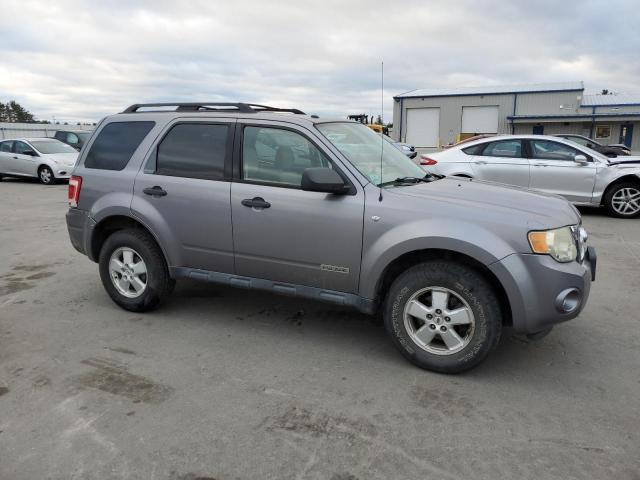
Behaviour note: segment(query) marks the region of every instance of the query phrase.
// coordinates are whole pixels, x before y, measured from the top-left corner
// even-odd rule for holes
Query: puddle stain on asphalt
[[[9,392],[9,388],[5,386],[0,386],[0,397],[4,395]]]
[[[11,272],[1,275],[2,283],[0,286],[0,297],[16,293],[36,287],[33,281],[43,279],[55,275],[55,272],[44,270],[51,265],[42,264],[44,265],[20,265],[13,267]]]
[[[94,368],[94,370],[74,377],[73,381],[77,386],[93,388],[109,393],[131,399],[137,403],[160,404],[170,397],[174,390],[172,387],[156,383],[149,379],[129,372],[126,366],[112,360],[103,358],[90,358],[80,362]]]
[[[126,348],[122,347],[113,347],[105,346],[104,349],[112,351],[117,353],[121,353],[129,355],[137,355],[137,353],[136,352]]]

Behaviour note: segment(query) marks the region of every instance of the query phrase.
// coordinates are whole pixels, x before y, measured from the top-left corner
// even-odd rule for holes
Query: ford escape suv
[[[121,308],[138,312],[150,310],[171,292],[177,279],[188,278],[332,302],[372,314],[380,312],[393,343],[405,357],[418,366],[440,372],[460,372],[479,364],[497,344],[504,326],[535,337],[547,333],[553,325],[576,317],[585,305],[595,273],[596,252],[588,244],[579,213],[570,203],[559,197],[460,178],[449,178],[428,174],[368,128],[355,122],[306,115],[302,112],[248,104],[190,103],[134,105],[102,121],[83,150],[69,183],[68,229],[73,247],[99,264],[100,277],[108,294]]]

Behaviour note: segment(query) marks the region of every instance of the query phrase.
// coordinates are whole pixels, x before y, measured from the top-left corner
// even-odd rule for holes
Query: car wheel
[[[415,266],[402,273],[393,283],[387,296],[384,308],[384,324],[395,345],[406,358],[419,367],[441,373],[458,373],[473,368],[481,362],[498,343],[502,328],[502,315],[498,299],[493,288],[479,272],[460,263],[449,261],[429,261]]]
[[[604,200],[604,204],[609,214],[612,216],[620,218],[634,218],[640,216],[640,184],[627,182],[616,185],[609,189],[606,194]]]
[[[52,170],[48,166],[44,165],[39,168],[38,173],[38,177],[41,183],[45,185],[54,185],[56,180]]]
[[[116,231],[105,241],[99,256],[99,266],[100,276],[104,287],[114,302],[126,310],[137,312],[142,312],[152,310],[166,297],[171,293],[175,284],[174,280],[170,278],[166,262],[161,250],[152,237],[144,231],[133,229]]]

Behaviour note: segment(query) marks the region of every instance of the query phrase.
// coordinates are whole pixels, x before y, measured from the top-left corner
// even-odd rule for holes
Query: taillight
[[[82,177],[78,176],[71,176],[68,183],[68,202],[70,207],[77,207],[79,201],[80,193],[82,182]]]
[[[437,161],[433,159],[432,159],[425,155],[421,155],[420,160],[420,165],[425,166],[431,166],[437,164]]]

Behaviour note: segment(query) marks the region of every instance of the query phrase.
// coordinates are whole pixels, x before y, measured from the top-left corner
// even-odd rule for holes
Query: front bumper
[[[57,164],[59,165],[55,165],[52,169],[57,180],[58,179],[69,179],[74,168],[74,165],[69,166],[61,165]]]
[[[577,317],[584,307],[589,297],[591,282],[595,280],[596,256],[594,247],[589,247],[582,263],[574,262],[560,263],[547,255],[525,254],[512,254],[489,266],[504,288],[510,304],[514,330],[520,333],[531,334],[546,330],[554,325]],[[569,290],[578,301],[574,308],[567,312],[562,309],[562,298]]]

